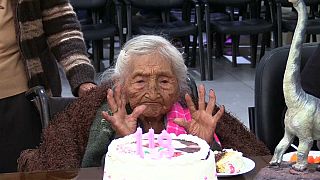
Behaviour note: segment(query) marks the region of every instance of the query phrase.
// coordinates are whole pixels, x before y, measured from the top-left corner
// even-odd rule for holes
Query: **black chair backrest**
[[[188,74],[187,81],[188,84],[191,91],[191,93],[194,99],[194,101],[198,101],[198,91],[197,86],[194,79]]]
[[[220,4],[232,6],[242,5],[248,3],[252,2],[252,0],[208,0],[209,3]]]
[[[284,7],[291,7],[292,5],[292,3],[287,0],[275,0],[276,3],[282,3],[280,4]],[[320,2],[319,0],[304,0],[304,1],[307,6],[319,4]]]
[[[42,127],[42,128],[46,128],[48,126],[49,122],[54,116],[56,113],[61,111],[66,108],[67,104],[68,105],[76,99],[76,97],[49,97],[46,92],[43,86],[36,86],[34,87],[29,89],[25,94],[26,98],[32,102],[33,102],[39,113],[41,121]]]
[[[49,97],[48,103],[49,109],[49,118],[52,119],[56,114],[57,113],[62,111],[71,103],[77,99],[77,97]]]
[[[283,136],[284,132],[283,122],[285,107],[286,109],[283,93],[283,78],[290,46],[285,46],[278,48],[274,49],[269,53],[264,56],[261,60],[256,70],[255,81],[255,114],[254,131],[258,138],[263,141],[272,152]],[[317,44],[304,44],[302,51],[302,64],[302,68],[306,62],[313,52],[317,49]]]
[[[73,7],[73,8],[78,9],[94,9],[99,8],[103,6],[107,3],[107,0],[70,0],[70,2]]]
[[[159,1],[151,0],[126,0],[130,2],[132,6],[139,8],[146,9],[144,8],[153,9],[165,9],[178,8],[182,6],[186,0],[157,0]]]

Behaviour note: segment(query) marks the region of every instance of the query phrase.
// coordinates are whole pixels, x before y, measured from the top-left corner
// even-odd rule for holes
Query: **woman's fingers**
[[[121,105],[120,105],[122,112],[123,110],[125,114],[127,114],[126,110],[126,106],[127,100],[125,93],[122,92],[121,95]]]
[[[203,84],[200,84],[198,88],[199,96],[198,105],[199,103],[199,110],[205,110],[205,88]]]
[[[211,89],[210,88],[209,95],[209,101],[206,108],[206,112],[210,114],[212,114],[215,107],[216,99],[215,92]]]
[[[138,106],[135,108],[134,109],[130,116],[131,118],[132,119],[137,120],[138,118],[143,112],[146,108],[146,106],[145,105],[141,105],[139,106]]]
[[[122,87],[119,85],[115,87],[114,90],[110,89],[108,90],[107,95],[107,100],[109,107],[112,112],[112,114],[114,114],[121,110],[124,110],[125,108],[125,104],[126,102],[124,94],[122,92]]]
[[[186,94],[185,97],[186,102],[191,114],[192,114],[197,111],[197,110],[190,95],[188,94]]]
[[[120,108],[122,106],[122,102],[121,95],[122,95],[121,90],[121,86],[119,85],[115,87],[114,94],[115,101],[117,105],[117,108]]]
[[[109,89],[108,88],[107,95],[107,102],[109,107],[112,112],[113,113],[114,113],[118,110],[118,106],[116,102],[114,97],[114,93],[113,90]]]
[[[221,105],[219,110],[213,117],[216,122],[218,122],[221,118],[223,115],[225,111],[225,109],[224,105]]]
[[[188,132],[190,127],[190,122],[189,122],[182,118],[177,118],[173,120],[175,122],[173,123],[179,124],[177,125],[184,127]]]
[[[103,111],[102,110],[102,115],[105,120],[109,122],[114,126],[115,124],[116,123],[114,118],[107,113],[109,112]]]

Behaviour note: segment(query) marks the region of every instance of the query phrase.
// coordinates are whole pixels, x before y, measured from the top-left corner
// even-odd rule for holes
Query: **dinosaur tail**
[[[284,95],[287,106],[294,105],[299,105],[302,103],[301,98],[306,95],[301,86],[300,75],[301,53],[302,46],[305,35],[305,29],[307,17],[307,12],[305,4],[303,0],[299,0],[293,4],[294,8],[298,11],[298,19],[297,24],[292,41],[287,62],[283,82],[283,87]]]

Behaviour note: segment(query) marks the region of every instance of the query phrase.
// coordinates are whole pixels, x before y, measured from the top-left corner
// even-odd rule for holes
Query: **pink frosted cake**
[[[195,136],[183,134],[177,136],[173,134],[169,134],[164,130],[160,135],[151,133],[141,134],[137,133],[121,138],[112,141],[108,148],[108,152],[105,159],[104,176],[103,180],[129,180],[172,179],[195,180],[217,180],[216,171],[215,158],[213,153],[210,149],[208,144],[203,140]]]

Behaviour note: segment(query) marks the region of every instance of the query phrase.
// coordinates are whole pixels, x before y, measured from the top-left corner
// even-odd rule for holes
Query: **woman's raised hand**
[[[131,114],[127,114],[126,109],[126,99],[125,95],[121,91],[121,86],[116,86],[114,91],[114,93],[112,89],[109,89],[107,93],[107,100],[109,111],[107,112],[103,111],[101,115],[105,118],[104,119],[111,123],[113,128],[116,132],[116,135],[121,137],[124,136],[131,134],[135,132],[137,127],[137,120],[141,113],[145,110],[146,106],[144,105],[139,106],[133,109],[133,111]]]
[[[215,107],[216,101],[216,97],[214,91],[210,88],[209,95],[209,100],[206,107],[205,100],[205,88],[203,84],[202,84],[198,86],[199,95],[198,108],[196,108],[195,104],[194,104],[190,95],[188,94],[185,95],[185,99],[188,107],[192,116],[192,121],[189,121],[189,122],[184,119],[180,119],[180,118],[174,120],[174,122],[181,126],[182,126],[186,129],[188,133],[199,137],[205,140],[209,144],[211,144],[214,138],[214,134],[218,120],[221,118],[224,113],[224,106],[221,106],[218,112],[214,115],[212,115],[213,112]]]

